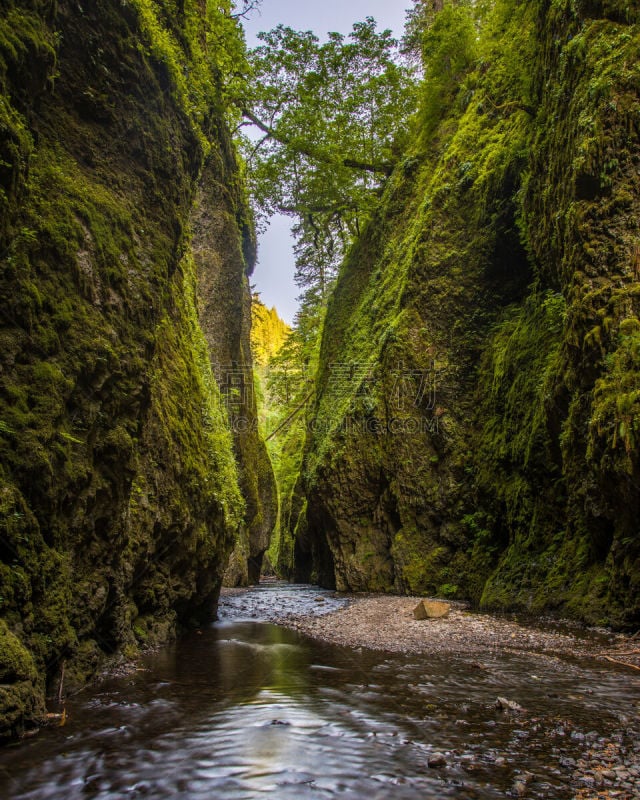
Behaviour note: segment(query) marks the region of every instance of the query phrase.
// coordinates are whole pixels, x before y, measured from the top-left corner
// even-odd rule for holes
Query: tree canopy
[[[262,303],[258,293],[253,293],[252,298],[252,312],[251,345],[255,363],[259,366],[265,366],[278,352],[282,347],[290,331],[289,327],[279,316],[275,307],[269,308]]]
[[[248,53],[252,71],[251,89],[242,110],[245,122],[258,132],[258,138],[244,137],[244,149],[254,199],[258,210],[264,216],[279,212],[295,217],[297,283],[304,289],[310,288],[315,299],[323,300],[347,246],[357,236],[375,201],[376,194],[402,148],[407,119],[415,107],[414,69],[400,59],[398,42],[388,30],[377,32],[375,20],[369,16],[364,22],[357,22],[348,36],[331,32],[323,43],[311,31],[301,32],[281,25],[269,32],[260,34],[263,44]]]

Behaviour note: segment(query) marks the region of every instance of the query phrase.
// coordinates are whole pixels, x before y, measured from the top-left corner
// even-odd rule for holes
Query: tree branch
[[[343,211],[352,210],[357,211],[358,207],[355,203],[342,203],[323,205],[282,205],[278,206],[278,211],[285,214],[297,214],[301,215],[317,213],[325,213],[330,212],[337,213]]]
[[[247,163],[251,163],[254,157],[263,144],[270,138],[270,134],[265,134],[265,136],[257,142],[255,146],[251,151],[247,158]]]
[[[259,7],[260,0],[247,0],[244,4],[243,10],[236,13],[229,14],[229,17],[236,20],[242,18],[247,19],[247,15],[252,11]]]
[[[519,110],[523,111],[532,117],[536,117],[536,110],[531,106],[519,101],[510,101],[497,105],[489,95],[485,95],[486,99],[491,103],[493,110],[498,111],[509,109]]]
[[[288,425],[299,412],[303,409],[306,404],[311,398],[314,392],[312,391],[307,394],[303,400],[293,411],[272,433],[265,437],[264,441],[267,442],[272,438],[283,428]]]
[[[303,146],[280,134],[273,128],[263,122],[247,108],[242,108],[242,115],[267,135],[281,144],[316,161],[332,165],[339,165],[350,168],[377,174],[383,174],[389,176],[392,172],[395,165],[388,163],[370,163],[351,158],[334,159],[309,146]]]

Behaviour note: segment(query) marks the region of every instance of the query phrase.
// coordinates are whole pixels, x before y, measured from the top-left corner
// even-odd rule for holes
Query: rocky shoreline
[[[412,609],[424,598],[374,594],[347,595],[318,591],[311,603],[308,597],[301,609],[261,601],[260,590],[224,589],[220,604],[244,605],[250,597],[248,616],[261,618],[330,644],[404,654],[468,658],[471,669],[486,670],[503,653],[525,655],[537,661],[554,662],[560,670],[567,659],[628,673],[630,680],[639,681],[640,643],[635,637],[602,629],[586,629],[568,622],[546,619],[522,621],[511,615],[498,616],[471,612],[464,604],[454,603],[448,616],[438,619],[415,620]],[[559,720],[552,733],[558,742],[557,758],[570,777],[573,800],[631,800],[640,797],[640,716],[638,707],[632,707],[616,733],[608,736],[576,729],[566,720]],[[503,709],[523,729],[539,723],[514,702]],[[530,777],[524,772],[509,794],[514,797],[527,797]],[[580,758],[567,756],[562,743],[568,740],[583,745]]]
[[[450,614],[440,619],[415,620],[412,611],[422,598],[373,593],[345,594],[323,592],[316,594],[314,608],[308,605],[301,611],[275,607],[261,610],[271,621],[314,638],[333,644],[399,653],[445,654],[463,656],[503,651],[529,653],[552,657],[572,655],[598,658],[635,671],[640,665],[640,638],[600,628],[586,629],[570,622],[543,618],[524,621],[512,615],[493,615],[471,612],[466,604],[452,602]],[[246,594],[246,589],[222,589],[221,602],[233,596]],[[331,605],[337,600],[340,604],[335,608],[323,608],[324,604]]]

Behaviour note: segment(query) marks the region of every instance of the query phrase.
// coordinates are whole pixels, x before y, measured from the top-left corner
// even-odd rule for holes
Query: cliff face
[[[593,622],[636,625],[640,616],[639,453],[640,418],[639,347],[640,75],[636,66],[640,35],[638,14],[627,4],[592,2],[578,4],[498,2],[480,40],[480,56],[441,110],[426,96],[414,147],[391,178],[379,210],[345,262],[325,322],[316,401],[293,521],[296,574],[345,589],[435,593],[466,597],[487,608],[551,609]]]
[[[255,244],[246,206],[237,200],[244,197],[237,175],[223,169],[215,170],[211,165],[205,170],[193,211],[194,251],[199,276],[200,322],[214,358],[213,367],[231,423],[240,475],[240,483],[246,507],[243,526],[237,538],[224,579],[225,585],[238,586],[259,581],[263,555],[268,547],[277,516],[277,492],[272,466],[264,443],[258,431],[257,408],[250,343],[251,319],[251,295],[247,277],[255,262]],[[238,224],[244,232],[243,240],[238,238]],[[235,185],[236,193],[229,191]]]
[[[228,415],[211,366],[223,360],[249,365],[247,272],[252,258],[250,228],[225,123],[221,90],[215,79],[227,55],[240,47],[223,14],[196,0],[179,3],[103,0],[90,3],[0,0],[0,291],[1,297],[0,404],[0,736],[13,734],[42,711],[46,689],[56,688],[64,667],[64,690],[80,685],[109,653],[134,651],[140,644],[164,641],[181,625],[212,617],[226,562],[237,536],[245,536],[243,486],[246,492],[249,530],[264,537],[272,502],[268,480],[254,492],[246,462],[257,442],[236,438],[237,466]],[[222,279],[234,301],[225,307],[209,290]],[[222,235],[213,234],[202,221],[204,214],[221,221]],[[212,305],[219,317],[209,329],[205,320]]]

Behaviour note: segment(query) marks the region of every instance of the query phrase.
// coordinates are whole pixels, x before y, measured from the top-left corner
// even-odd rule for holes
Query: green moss
[[[160,321],[158,331],[158,345],[152,369],[151,395],[162,433],[169,436],[167,445],[170,462],[182,468],[181,485],[186,495],[198,493],[204,506],[219,507],[223,517],[223,527],[232,539],[243,517],[243,501],[238,484],[238,473],[233,451],[233,443],[226,409],[212,371],[210,355],[198,318],[196,303],[197,288],[195,268],[192,256],[186,256],[173,278],[175,303],[172,315]]]
[[[34,8],[30,8],[30,4],[24,4],[18,9],[11,1],[4,10],[0,24],[0,242],[5,242],[13,230],[16,201],[20,198],[27,173],[28,161],[34,147],[33,135],[29,128],[24,108],[17,108],[10,100],[8,82],[8,72],[30,72],[36,80],[46,81],[53,75],[56,60],[55,35]],[[23,232],[28,236],[28,229]]]
[[[11,631],[4,622],[0,620],[0,729],[3,733],[2,739],[9,735],[18,735],[24,731],[25,725],[44,712],[43,690],[33,658],[20,640]]]
[[[433,547],[433,544],[422,541],[415,531],[411,532],[400,531],[396,536],[391,551],[396,568],[400,573],[398,584],[406,592],[412,594],[426,594],[431,595],[437,593],[437,585],[441,579],[440,575],[442,570],[450,561],[451,554],[447,547],[439,546]]]
[[[624,319],[620,326],[620,334],[616,347],[605,357],[603,373],[596,382],[594,390],[589,439],[588,458],[599,460],[598,466],[605,469],[615,469],[618,473],[634,475],[635,455],[640,445],[640,379],[637,371],[640,360],[640,336],[637,319]]]
[[[638,31],[599,20],[576,27],[577,18],[564,9],[543,22],[565,30],[566,46],[558,47],[552,57],[558,78],[542,109],[524,204],[523,228],[538,263],[540,284],[563,287],[566,309],[562,329],[536,316],[542,308],[534,293],[530,301],[540,310],[524,309],[528,321],[518,337],[511,340],[508,325],[492,341],[490,374],[503,353],[513,376],[495,401],[484,402],[479,466],[480,492],[499,500],[492,510],[504,547],[493,551],[495,570],[484,590],[482,604],[502,608],[518,607],[539,612],[550,608],[597,623],[623,624],[637,613],[633,524],[624,510],[632,504],[623,475],[637,474],[634,432],[637,357],[633,346],[635,279],[627,268],[637,225],[629,223],[625,204],[636,201],[630,186],[632,157],[626,132],[628,115],[637,105],[637,77],[628,67],[629,47],[637,46]],[[613,229],[624,246],[613,250],[607,242]],[[620,282],[613,277],[621,268],[627,277]]]
[[[0,683],[7,684],[22,680],[36,681],[37,673],[34,662],[31,656],[18,639],[7,627],[4,622],[0,621],[0,651],[2,658],[0,665]]]
[[[479,419],[481,430],[479,445],[478,476],[480,483],[495,483],[508,509],[514,508],[520,495],[520,478],[526,469],[549,468],[554,461],[546,424],[549,402],[553,401],[561,367],[560,354],[567,305],[562,295],[549,292],[541,296],[531,295],[524,304],[508,310],[505,321],[498,323],[486,347],[480,374],[479,396],[482,400]],[[509,510],[510,517],[517,515],[517,511]]]
[[[38,677],[14,720],[33,718],[47,686],[57,686],[63,663],[69,686],[81,686],[107,656],[120,651],[132,656],[140,642],[157,643],[173,635],[178,625],[212,617],[225,564],[244,511],[229,422],[211,371],[212,354],[200,326],[189,220],[207,150],[230,176],[228,196],[211,202],[232,220],[238,240],[248,224],[236,222],[245,201],[237,187],[237,168],[225,129],[226,77],[219,72],[225,36],[230,52],[243,50],[238,25],[218,6],[206,20],[199,2],[184,3],[184,16],[163,3],[93,4],[57,15],[51,4],[10,2],[0,25],[0,253],[0,296],[5,320],[0,349],[0,615],[32,658]],[[0,735],[19,731],[9,718],[0,720]],[[220,48],[208,58],[207,36],[220,38]],[[244,287],[243,263],[230,278]],[[13,652],[2,638],[0,654]]]
[[[489,608],[557,611],[590,621],[629,626],[640,617],[640,557],[633,511],[638,505],[638,253],[637,128],[640,72],[636,68],[640,31],[630,5],[595,2],[494,3],[474,47],[475,54],[444,102],[425,104],[413,148],[391,178],[372,221],[345,261],[327,314],[318,375],[313,435],[309,436],[302,474],[309,501],[304,526],[305,552],[320,551],[323,539],[331,549],[338,581],[362,590],[374,585],[402,591],[453,591]],[[408,375],[423,375],[435,373],[435,391],[418,402]],[[361,376],[340,386],[335,379],[335,364]]]

